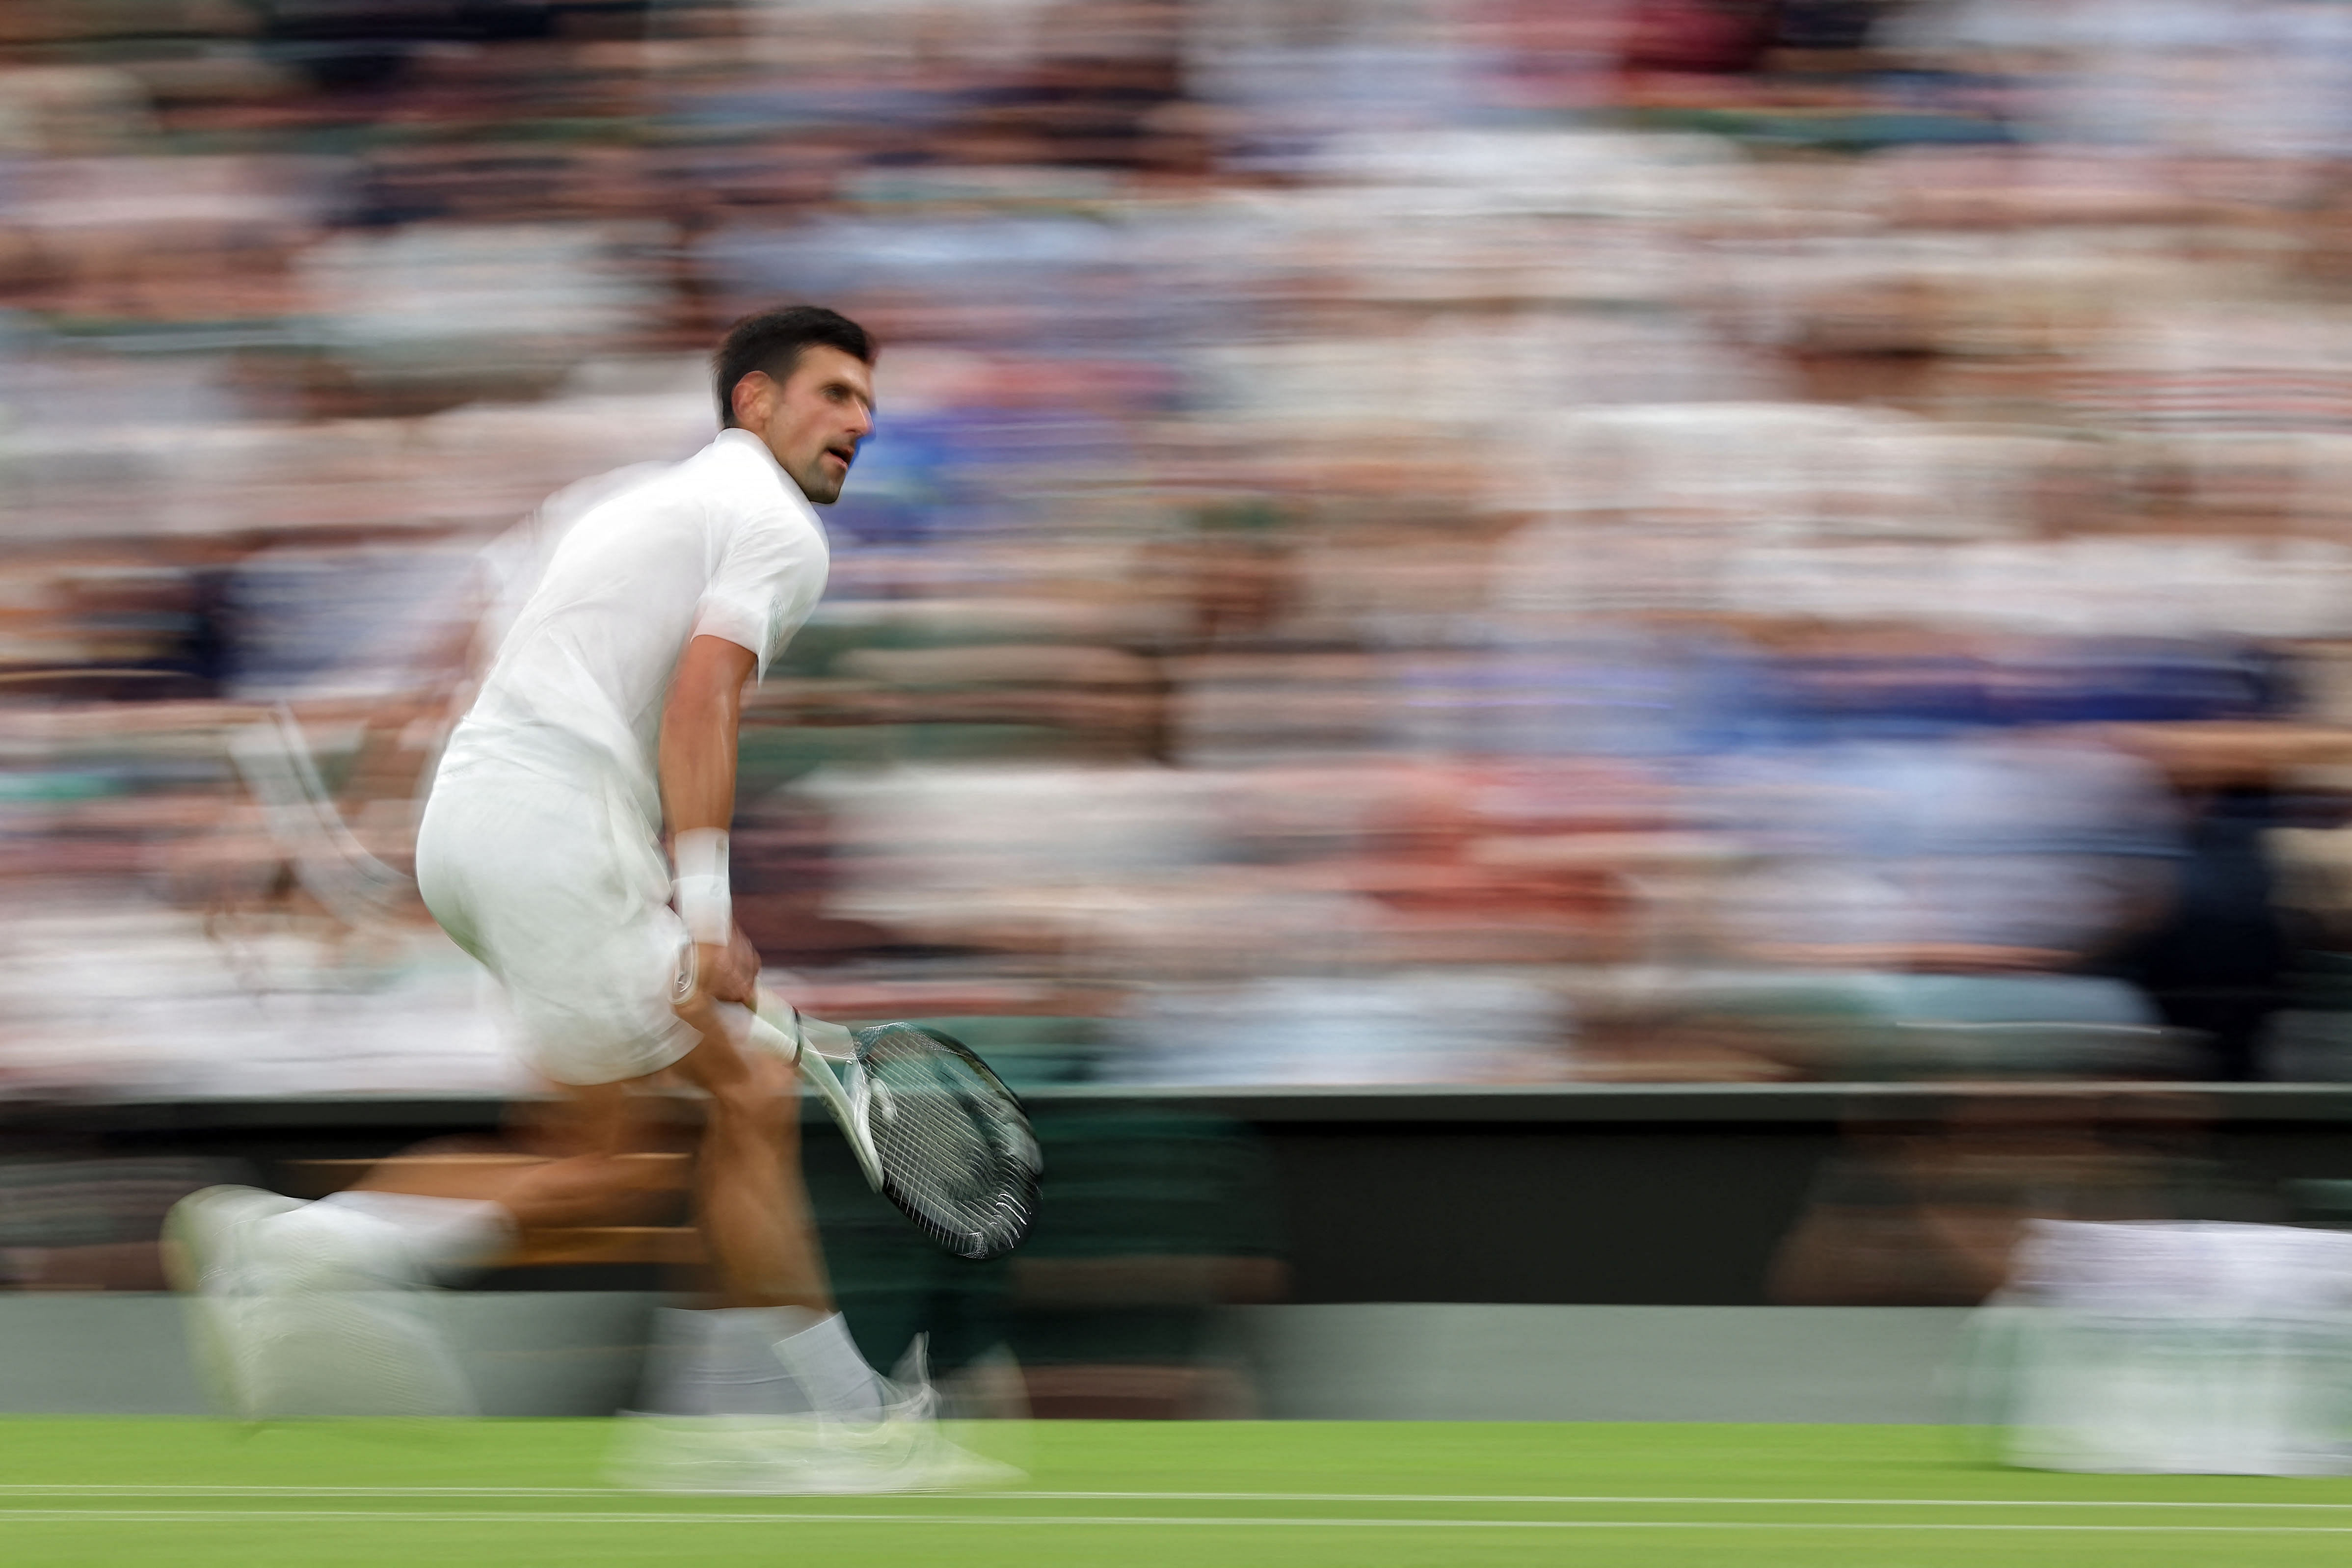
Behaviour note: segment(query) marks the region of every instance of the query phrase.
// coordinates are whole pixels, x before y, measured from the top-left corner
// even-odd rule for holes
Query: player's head
[[[732,326],[714,358],[716,389],[722,426],[747,430],[760,438],[812,503],[824,506],[837,499],[860,441],[874,429],[871,367],[879,349],[864,329],[832,310],[812,306],[789,306],[746,318]]]

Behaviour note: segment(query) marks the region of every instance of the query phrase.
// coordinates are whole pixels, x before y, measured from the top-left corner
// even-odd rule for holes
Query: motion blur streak
[[[830,304],[877,330],[878,427],[829,527],[833,588],[748,709],[734,873],[743,926],[816,1015],[950,1018],[1017,1085],[1294,1086],[2352,1078],[2352,6],[2293,0],[4,0],[0,67],[0,1100],[525,1091],[471,969],[413,902],[337,873],[332,833],[271,810],[238,738],[290,716],[361,847],[402,872],[434,755],[509,575],[566,517],[566,486],[695,450],[714,423],[703,354],[738,314],[793,298]],[[1786,1301],[1980,1301],[2031,1222],[2182,1218],[2086,1111],[2040,1122],[1861,1126],[1772,1265]],[[1032,1311],[1072,1314],[1266,1301],[1286,1286],[1255,1154],[1213,1114],[1070,1124],[1063,1214],[1159,1215],[1150,1242],[1044,1241],[1015,1270]],[[123,1159],[60,1134],[0,1163],[0,1281],[152,1287],[154,1218],[221,1162],[202,1150]],[[1073,1384],[1069,1409],[1212,1413],[1245,1407],[1214,1375],[1105,1350],[1129,1380]],[[1909,1224],[1980,1166],[1999,1189],[1973,1230],[1878,1260],[1855,1238]],[[2087,1209],[2021,1176],[2053,1159],[2139,1196]]]

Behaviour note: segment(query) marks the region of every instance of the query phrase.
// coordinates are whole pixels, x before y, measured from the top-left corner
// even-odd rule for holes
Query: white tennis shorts
[[[585,1085],[640,1077],[664,1069],[689,1051],[698,1038],[672,1010],[691,982],[692,949],[683,924],[668,906],[669,879],[663,854],[620,784],[590,774],[575,783],[534,772],[477,763],[436,781],[419,825],[415,873],[425,904],[448,935],[491,972],[504,992],[522,1054],[541,1073],[561,1083]]]

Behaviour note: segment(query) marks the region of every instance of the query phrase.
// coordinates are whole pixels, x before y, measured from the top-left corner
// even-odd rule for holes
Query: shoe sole
[[[793,1433],[803,1445],[789,1458],[772,1446],[763,1449],[756,1429],[730,1438],[725,1427],[635,1426],[625,1424],[605,1473],[614,1484],[630,1490],[688,1495],[850,1496],[976,1491],[1013,1485],[1028,1479],[1022,1469],[971,1452],[949,1441],[927,1423],[900,1440],[913,1443],[913,1451],[867,1456],[825,1444],[811,1427]],[[686,1417],[684,1422],[724,1420],[711,1417]]]

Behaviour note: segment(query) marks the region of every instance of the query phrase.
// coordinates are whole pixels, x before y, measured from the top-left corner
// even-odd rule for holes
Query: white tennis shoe
[[[948,1439],[937,1418],[937,1396],[928,1378],[921,1339],[890,1378],[882,1381],[885,1396],[879,1420],[856,1421],[819,1413],[783,1416],[630,1416],[625,1417],[611,1474],[616,1484],[644,1490],[769,1495],[843,1495],[968,1490],[1013,1484],[1026,1478],[1022,1470],[974,1453]]]
[[[187,1294],[194,1360],[219,1407],[247,1421],[299,1416],[414,1416],[470,1415],[475,1407],[468,1385],[439,1331],[436,1298],[426,1273],[395,1229],[345,1208],[303,1202],[248,1187],[215,1186],[184,1198],[165,1221],[165,1256],[174,1286]]]
[[[247,1187],[218,1186],[192,1194],[172,1207],[163,1228],[163,1258],[171,1284],[186,1297],[184,1307],[194,1367],[217,1410],[243,1419],[257,1419],[255,1364],[263,1346],[254,1332],[255,1299],[265,1292],[269,1273],[254,1246],[260,1223],[300,1206],[299,1201]]]

